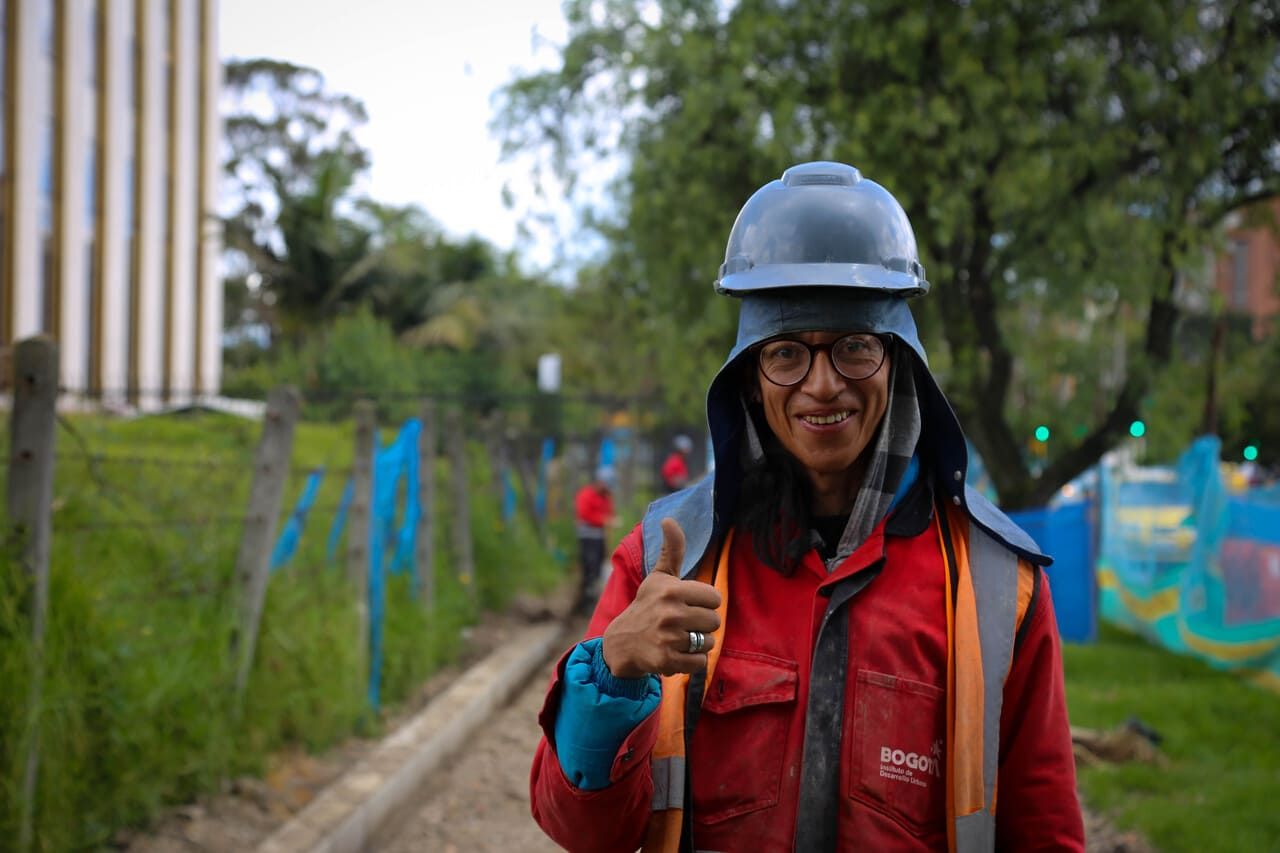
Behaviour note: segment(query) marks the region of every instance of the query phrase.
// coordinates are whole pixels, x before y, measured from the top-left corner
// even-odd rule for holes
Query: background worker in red
[[[689,475],[688,458],[693,449],[693,440],[686,435],[677,435],[673,441],[673,449],[664,462],[661,468],[661,476],[665,489],[669,493],[684,489],[689,483]]]
[[[605,539],[606,529],[614,524],[615,515],[612,494],[615,483],[615,474],[612,466],[600,466],[595,470],[593,479],[582,487],[575,496],[576,533],[579,546],[580,585],[574,611],[589,612],[593,602],[593,592],[601,571],[605,557]]]
[[[530,775],[533,816],[553,839],[571,851],[645,851],[1084,850],[1054,613],[1043,567],[1051,562],[1025,533],[965,483],[966,446],[960,426],[928,368],[907,299],[929,290],[906,214],[888,191],[842,163],[807,163],[792,168],[748,199],[730,235],[716,289],[741,299],[737,341],[709,389],[707,410],[715,457],[714,477],[656,502],[614,553],[612,573],[582,642],[564,655],[539,718],[544,731]]]

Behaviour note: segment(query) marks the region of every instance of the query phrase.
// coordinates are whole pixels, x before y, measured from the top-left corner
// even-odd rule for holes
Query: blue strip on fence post
[[[413,553],[414,526],[407,523],[417,502],[417,456],[416,449],[420,423],[410,418],[402,427],[395,441],[384,452],[378,463],[382,471],[384,487],[379,491],[377,512],[389,544],[395,544],[389,568],[392,573],[398,574],[411,566]],[[406,497],[404,511],[397,527],[396,497],[403,482]],[[406,537],[408,548],[406,552]]]
[[[539,465],[537,489],[535,499],[535,511],[540,519],[546,519],[546,513],[548,482],[548,471],[549,465],[555,454],[555,440],[549,437],[543,440]]]
[[[392,572],[410,571],[412,592],[416,598],[418,592],[419,576],[415,560],[417,531],[421,514],[420,495],[420,463],[418,446],[422,425],[417,419],[410,419],[403,427],[400,441],[405,481],[405,506],[397,539],[397,546],[392,568]]]
[[[515,517],[517,502],[517,497],[511,472],[508,468],[504,468],[502,472],[503,491],[502,510],[502,520],[504,524],[510,524]]]
[[[376,448],[372,470],[372,503],[370,515],[368,582],[367,594],[369,619],[369,661],[368,702],[375,714],[380,709],[380,694],[383,628],[386,601],[384,553],[393,528],[395,494],[402,466],[404,427],[396,440],[386,448]]]
[[[382,575],[383,521],[379,514],[381,489],[385,480],[381,469],[383,452],[379,445],[378,432],[374,430],[374,461],[371,472],[371,505],[369,509],[369,530],[367,584],[366,588],[368,619],[368,653],[369,667],[367,689],[367,700],[372,711],[376,714],[380,708],[380,690],[382,654],[382,625],[385,600]]]
[[[384,556],[390,542],[395,544],[391,569],[394,573],[406,564],[411,565],[416,535],[417,505],[417,446],[421,423],[411,418],[403,426],[392,444],[376,453],[373,469],[373,505],[371,515],[369,582],[368,590],[370,663],[368,697],[371,709],[376,713],[380,706],[380,691],[383,638],[386,604],[386,582],[387,562]],[[401,481],[406,483],[406,506],[401,528],[396,529],[396,498]]]
[[[301,494],[274,547],[270,564],[270,571],[274,572],[288,562],[295,552],[306,522],[307,516],[314,502],[325,472],[322,467],[313,471],[308,477]]]
[[[340,542],[346,519],[354,494],[354,479],[349,477],[345,485],[334,520],[331,525],[327,545],[326,555],[328,563],[332,563],[336,560],[337,549]]]

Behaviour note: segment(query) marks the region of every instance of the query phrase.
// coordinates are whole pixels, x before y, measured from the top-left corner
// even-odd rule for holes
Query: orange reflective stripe
[[[1034,589],[1035,575],[1035,570],[1030,564],[1023,560],[1019,560],[1017,572],[1017,606],[1016,611],[1015,634],[1020,629],[1025,615],[1029,607]]]
[[[684,755],[684,697],[687,691],[689,675],[682,673],[661,677],[661,699],[659,707],[659,727],[657,739],[652,754],[654,758],[664,758]],[[673,696],[672,700],[668,701],[667,696]]]
[[[711,582],[720,594],[721,602],[717,610],[720,626],[713,634],[715,641],[714,647],[708,652],[708,664],[705,684],[710,684],[723,644],[724,629],[727,619],[727,610],[729,598],[729,557],[733,536],[733,530],[729,529],[719,555],[718,567]],[[707,582],[703,577],[703,573],[712,561],[708,560],[699,574],[698,579]]]
[[[689,675],[684,673],[662,677],[658,735],[652,754],[654,773],[669,772],[673,765],[669,758],[685,758],[685,720]],[[695,579],[704,583],[712,583],[721,594],[721,604],[717,611],[721,625],[713,634],[714,646],[707,654],[708,662],[704,684],[710,684],[723,643],[729,596],[729,557],[733,536],[732,528],[726,536],[717,560],[713,553],[703,560]],[[642,849],[643,853],[677,853],[683,825],[683,808],[668,796],[654,803]],[[660,786],[655,778],[655,790],[659,787],[670,790],[667,779]],[[691,792],[685,791],[685,796],[691,796]]]
[[[951,530],[951,544],[956,563],[956,583],[954,612],[948,612],[948,732],[950,742],[948,746],[949,817],[953,819],[982,810],[985,805],[983,778],[984,734],[984,690],[982,656],[979,640],[977,606],[970,569],[968,547],[968,519],[965,514],[948,508],[948,525]],[[948,570],[947,575],[948,606],[953,598]],[[941,542],[945,564],[947,549]],[[941,541],[942,532],[940,524],[937,529]]]
[[[653,812],[650,817],[641,853],[678,853],[683,821],[683,810],[678,807],[666,810]]]
[[[957,816],[961,817],[985,808],[985,800],[983,780],[984,710],[984,688],[982,655],[979,640],[977,608],[967,550],[967,536],[957,536],[953,545],[959,567],[955,610],[955,694],[956,710],[954,728],[956,740],[955,751],[950,757],[956,768],[954,796]],[[952,517],[953,523],[968,521]]]
[[[936,513],[932,524],[938,537],[943,563],[948,658],[946,676],[946,726],[945,730],[946,748],[945,774],[946,778],[946,814],[948,846],[949,853],[955,853],[955,837],[952,829],[955,820],[953,791],[955,770],[954,762],[950,760],[955,742],[955,669],[951,651],[955,645],[955,615],[952,603],[955,597],[952,586],[952,573],[945,536]]]

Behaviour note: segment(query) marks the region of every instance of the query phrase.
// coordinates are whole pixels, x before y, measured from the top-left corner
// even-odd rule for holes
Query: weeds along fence
[[[479,403],[462,395],[399,395],[364,401],[356,390],[301,397],[288,389],[273,391],[257,421],[193,406],[136,418],[79,413],[91,407],[59,393],[54,345],[39,339],[18,344],[6,470],[7,496],[0,597],[0,837],[17,849],[54,850],[113,845],[169,804],[189,801],[239,775],[261,773],[269,756],[292,744],[317,750],[353,733],[377,730],[380,709],[410,695],[432,671],[462,651],[462,630],[485,608],[501,607],[519,592],[553,589],[569,568],[572,494],[602,459],[619,466],[622,513],[634,518],[651,493],[666,434],[641,435],[609,414],[619,407],[600,405],[590,430],[543,430],[537,404],[524,400]]]

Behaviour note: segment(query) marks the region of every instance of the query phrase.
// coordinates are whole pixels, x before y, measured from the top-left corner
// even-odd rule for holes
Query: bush
[[[297,350],[281,347],[259,362],[226,370],[223,382],[225,395],[262,400],[272,387],[285,384],[297,386],[307,404],[307,417],[318,420],[337,420],[350,415],[355,398],[377,400],[379,421],[392,423],[417,415],[421,397],[439,395],[471,401],[491,399],[504,384],[495,353],[462,353],[446,350],[421,351],[398,341],[389,324],[365,310],[340,318]]]

